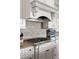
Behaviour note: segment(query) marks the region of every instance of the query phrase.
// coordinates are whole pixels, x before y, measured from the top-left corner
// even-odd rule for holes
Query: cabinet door
[[[53,54],[52,49],[48,49],[39,53],[39,59],[53,59],[53,57],[52,52]]]
[[[39,46],[39,59],[46,59],[46,48],[47,50],[46,44],[43,44]]]
[[[21,59],[34,59],[34,48],[32,47],[27,47],[29,48],[21,49],[20,58]]]
[[[55,46],[53,49],[53,59],[58,59],[58,57],[59,59],[58,50]]]
[[[29,18],[30,14],[30,0],[20,0],[20,18]]]
[[[53,59],[54,58],[56,54],[55,53],[55,47],[54,49],[55,45],[54,47],[53,42],[48,42],[50,43],[46,43],[39,46],[39,59]]]
[[[40,52],[39,55],[39,59],[46,59],[46,52],[44,51],[42,52]]]
[[[53,54],[52,49],[49,49],[45,51],[47,52],[45,53],[46,59],[53,59],[53,57],[52,52]]]

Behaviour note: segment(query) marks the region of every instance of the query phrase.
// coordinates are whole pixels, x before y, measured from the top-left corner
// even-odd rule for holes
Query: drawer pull
[[[31,49],[28,50],[31,51]]]
[[[46,50],[46,51],[50,51],[48,50],[50,49]]]
[[[33,58],[28,58],[31,59]]]
[[[54,48],[56,48],[55,46]]]
[[[56,56],[56,54],[53,55]]]

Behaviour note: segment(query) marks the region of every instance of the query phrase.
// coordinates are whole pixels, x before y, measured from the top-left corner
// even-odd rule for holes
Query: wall
[[[57,12],[54,18],[52,18],[54,19],[50,21],[52,22],[49,22],[48,27],[50,28],[54,28],[58,33],[59,29],[59,13]]]

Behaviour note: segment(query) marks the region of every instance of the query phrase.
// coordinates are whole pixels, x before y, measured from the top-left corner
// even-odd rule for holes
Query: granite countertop
[[[20,46],[20,49],[26,48],[30,46],[33,46],[33,43],[28,41],[29,40],[24,40],[23,44],[24,45]]]
[[[40,45],[46,43],[51,42],[51,40],[45,40],[38,42],[34,40],[25,40],[22,47],[21,45],[20,48],[21,49],[26,48],[32,46]]]

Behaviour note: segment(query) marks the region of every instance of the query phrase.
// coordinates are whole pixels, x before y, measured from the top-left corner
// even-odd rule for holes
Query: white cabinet
[[[50,43],[46,43],[39,45],[38,45],[34,47],[32,47],[34,46],[30,47],[24,49],[21,49],[20,58],[21,59],[58,59],[56,47],[54,45],[53,47],[53,42],[48,42]]]
[[[50,49],[43,51],[39,53],[39,59],[52,59],[53,58],[52,54],[52,50]]]
[[[52,53],[53,53],[52,49],[48,49],[47,51],[46,49],[46,59],[52,59],[53,58]]]
[[[53,59],[53,46],[52,42],[48,42],[50,43],[46,43],[39,45],[35,46],[35,59]]]
[[[53,54],[52,56],[53,52],[53,46],[51,42],[49,43],[43,44],[39,46],[39,59],[53,59]]]
[[[53,49],[53,59],[58,59],[59,57],[58,53],[59,55],[58,50],[55,46]]]
[[[39,59],[46,59],[46,52],[44,51],[40,53],[39,54]]]
[[[27,48],[21,49],[20,55],[20,59],[34,59],[34,48],[33,47],[29,47]]]
[[[20,17],[23,18],[28,18],[30,15],[30,0],[20,0]]]

